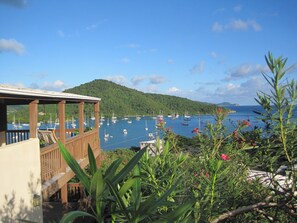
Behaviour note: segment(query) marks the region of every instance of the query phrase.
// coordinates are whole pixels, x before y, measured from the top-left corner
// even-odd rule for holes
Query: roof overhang
[[[27,104],[34,100],[39,100],[39,103],[44,104],[53,104],[64,100],[68,103],[81,103],[79,102],[95,103],[99,102],[101,100],[100,98],[88,96],[69,93],[58,92],[42,90],[33,89],[25,88],[20,88],[4,85],[0,85],[0,104],[13,105]]]

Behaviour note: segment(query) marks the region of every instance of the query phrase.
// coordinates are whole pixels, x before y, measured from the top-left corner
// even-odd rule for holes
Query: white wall
[[[24,219],[36,222],[43,222],[42,209],[42,200],[39,206],[33,206],[33,195],[39,195],[41,200],[41,179],[40,158],[39,139],[31,139],[28,140],[0,147],[0,222],[16,222],[16,219]]]

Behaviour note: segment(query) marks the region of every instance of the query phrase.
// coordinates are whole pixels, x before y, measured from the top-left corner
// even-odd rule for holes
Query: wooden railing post
[[[4,145],[7,143],[6,140],[7,122],[7,107],[6,105],[1,103],[0,106],[0,148],[3,144]]]
[[[84,132],[84,102],[80,102],[79,105],[79,135],[82,135]]]
[[[62,143],[65,144],[66,140],[66,136],[65,121],[65,104],[66,104],[65,100],[58,102],[58,108],[59,124],[59,138]]]
[[[95,129],[99,129],[99,113],[100,111],[99,102],[98,102],[94,104],[94,110],[95,122],[95,126],[94,124]]]
[[[80,144],[80,148],[76,148],[79,149],[80,149],[79,154],[79,158],[83,158],[84,154],[84,151],[85,147],[84,149],[83,137],[82,139],[84,132],[84,102],[80,102],[78,106],[79,106],[79,132],[79,136],[81,139]]]
[[[58,107],[59,125],[59,138],[61,142],[65,145],[66,141],[66,137],[65,120],[65,100],[58,102]],[[68,203],[68,199],[67,182],[61,189],[61,201],[63,204]],[[63,172],[66,172],[66,163],[61,155],[61,168]]]
[[[30,134],[30,138],[36,138],[37,136],[37,131],[38,115],[38,105],[39,101],[37,100],[35,100],[29,103],[29,112],[30,116],[29,118]]]

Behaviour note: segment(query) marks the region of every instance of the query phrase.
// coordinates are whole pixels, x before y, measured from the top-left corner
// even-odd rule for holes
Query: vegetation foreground
[[[123,164],[121,158],[107,158],[99,169],[89,147],[89,157],[90,165],[87,171],[83,171],[60,142],[59,146],[64,158],[84,187],[88,197],[84,204],[84,209],[67,213],[60,222],[70,222],[76,219],[82,219],[87,222],[234,222],[297,222],[296,164],[297,141],[296,136],[296,117],[292,114],[296,104],[297,92],[297,85],[295,81],[284,81],[286,59],[273,57],[270,52],[265,58],[272,74],[262,74],[271,88],[270,94],[260,92],[256,100],[266,111],[258,114],[266,125],[266,129],[256,129],[251,132],[243,131],[250,123],[245,120],[239,122],[236,129],[229,134],[222,122],[227,114],[219,108],[215,114],[216,124],[210,124],[204,130],[194,129],[196,135],[191,143],[191,149],[161,122],[159,124],[163,129],[165,134],[162,145],[162,152],[155,156],[150,156],[145,149],[134,153],[128,150],[124,154],[128,157]],[[250,177],[251,170],[265,171],[269,174]],[[284,182],[280,182],[280,176],[284,178]]]

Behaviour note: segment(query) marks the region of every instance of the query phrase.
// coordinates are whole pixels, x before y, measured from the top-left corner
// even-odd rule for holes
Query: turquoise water
[[[136,120],[135,117],[129,119],[133,122],[129,124],[127,120],[119,120],[115,123],[105,120],[100,127],[100,132],[101,148],[104,150],[112,150],[118,148],[129,148],[133,146],[138,147],[140,141],[150,140],[149,134],[158,134],[158,129],[154,126],[156,126],[156,119],[146,116],[148,117],[141,117],[141,120]],[[209,123],[214,123],[215,121],[213,115],[192,115],[190,121],[184,121],[184,116],[180,115],[178,119],[173,119],[164,115],[164,120],[166,123],[166,128],[171,128],[174,133],[188,137],[192,137],[196,134],[191,132],[195,128],[199,128],[202,130]],[[253,112],[254,110],[261,111],[261,106],[235,106],[229,108],[237,112],[228,114],[225,121],[226,125],[231,132],[235,125],[240,121],[246,120],[250,122],[251,126],[246,130],[251,130],[257,126],[262,127],[263,126],[262,122],[258,120],[259,116]],[[122,133],[125,128],[127,130],[127,134]],[[110,136],[105,138],[105,134],[107,134]],[[147,125],[148,130],[145,129]]]

